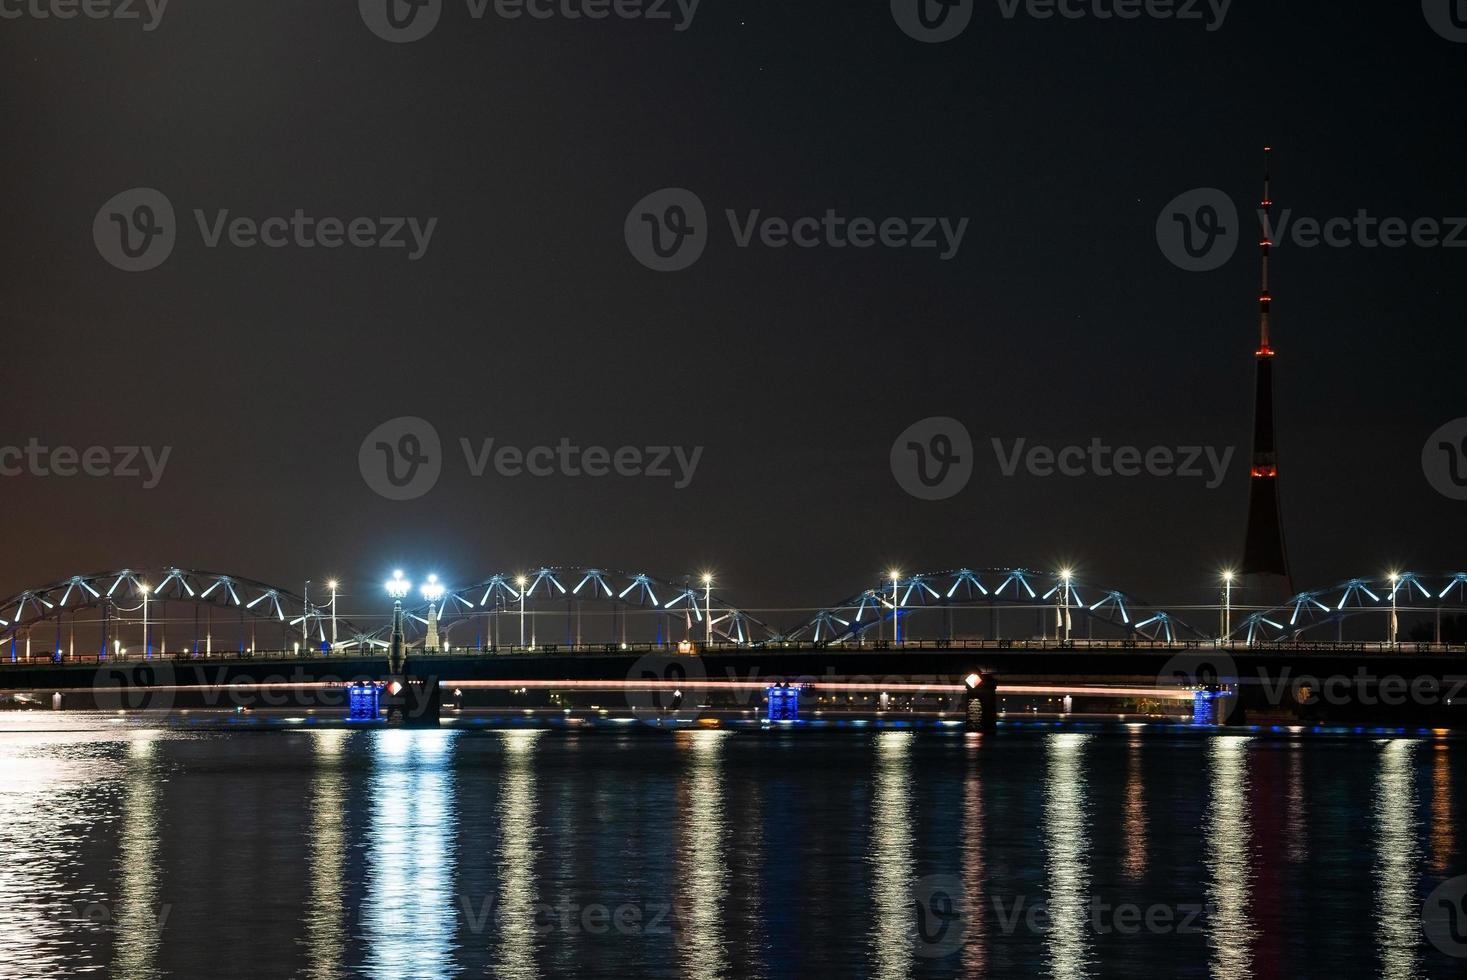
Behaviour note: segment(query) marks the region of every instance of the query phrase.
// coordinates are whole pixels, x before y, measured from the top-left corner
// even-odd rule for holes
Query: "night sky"
[[[692,21],[471,19],[462,0],[448,0],[436,30],[416,43],[390,44],[367,29],[354,1],[217,3],[172,0],[154,31],[133,20],[0,19],[0,184],[4,414],[0,445],[172,447],[162,480],[21,475],[0,478],[5,527],[0,594],[99,569],[170,564],[227,571],[293,587],[339,575],[355,608],[380,611],[377,583],[395,566],[460,582],[547,564],[597,565],[673,578],[711,567],[730,600],[771,610],[826,604],[873,583],[882,570],[1075,564],[1084,580],[1167,602],[1211,601],[1217,569],[1240,557],[1247,489],[1258,266],[1251,230],[1222,269],[1196,274],[1168,262],[1154,231],[1166,202],[1195,187],[1221,188],[1248,214],[1260,195],[1262,146],[1274,146],[1274,200],[1299,218],[1465,216],[1467,45],[1438,37],[1417,5],[1235,1],[1223,23],[1005,18],[995,0],[979,3],[967,31],[945,44],[919,44],[896,27],[888,3],[701,2]],[[1463,391],[1467,248],[1303,248],[1285,241],[1273,253],[1283,512],[1297,584],[1310,588],[1392,567],[1452,571],[1464,561],[1463,504],[1438,493],[1423,474],[1422,446],[1437,427],[1467,414]],[[970,221],[956,257],[916,249],[736,248],[723,212],[757,209],[764,215],[941,216]],[[690,487],[668,479],[469,476],[458,439],[514,444],[705,447]],[[1002,476],[990,439],[1036,443],[1237,447],[1227,479]],[[427,253],[411,262],[405,249],[205,246],[192,211],[261,218],[309,215],[438,218]],[[642,267],[622,236],[632,204],[662,187],[690,188],[707,207],[711,240],[694,266],[665,274]],[[897,486],[888,459],[898,433],[930,415],[961,419],[976,444],[972,481],[948,500],[920,501]],[[178,213],[177,247],[157,269],[124,273],[100,257],[91,228],[104,201],[134,186],[162,190]],[[446,454],[438,485],[415,501],[384,500],[362,478],[357,453],[370,430],[400,415],[430,420]]]

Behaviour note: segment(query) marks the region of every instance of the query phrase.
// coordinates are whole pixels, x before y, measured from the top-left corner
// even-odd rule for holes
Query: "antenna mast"
[[[1261,204],[1262,226],[1262,238],[1260,242],[1261,258],[1260,325],[1260,340],[1257,354],[1259,358],[1272,357],[1270,326],[1270,306],[1271,302],[1269,272],[1270,251],[1272,242],[1271,199],[1271,147],[1264,147],[1264,192]]]

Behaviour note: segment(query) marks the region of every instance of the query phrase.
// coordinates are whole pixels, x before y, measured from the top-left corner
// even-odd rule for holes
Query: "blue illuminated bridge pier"
[[[966,568],[915,574],[892,572],[840,600],[777,623],[761,610],[745,608],[706,574],[675,581],[601,568],[557,566],[492,575],[463,585],[393,574],[385,592],[354,596],[351,617],[337,609],[344,595],[335,581],[290,589],[232,574],[170,567],[81,574],[21,592],[0,602],[0,693],[10,706],[269,715],[273,711],[326,720],[436,724],[445,716],[564,725],[640,720],[661,724],[962,724],[982,729],[1032,716],[1105,715],[1206,724],[1386,725],[1410,728],[1467,728],[1467,573],[1399,570],[1352,578],[1266,606],[1250,604],[1232,575],[1220,575],[1216,603],[1167,608],[1081,579],[1066,569]]]

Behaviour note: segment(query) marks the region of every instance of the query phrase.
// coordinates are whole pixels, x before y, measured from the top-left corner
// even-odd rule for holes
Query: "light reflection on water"
[[[1304,748],[1300,742],[1289,745],[1287,822],[1288,858],[1292,862],[1301,864],[1308,860],[1307,809],[1304,784]]]
[[[346,976],[343,962],[347,949],[346,911],[345,906],[346,863],[350,847],[346,829],[347,779],[342,769],[342,755],[348,732],[340,730],[311,732],[315,755],[315,773],[312,779],[309,847],[311,856],[310,898],[305,917],[306,934],[303,938],[309,959],[308,977],[312,980],[334,980]]]
[[[159,975],[157,957],[170,908],[161,902],[159,888],[158,844],[160,833],[161,778],[155,764],[156,740],[138,738],[129,743],[122,809],[119,847],[118,894],[116,901],[116,950],[114,968],[118,980],[152,980]]]
[[[1454,833],[1467,759],[1459,742],[1116,737],[1123,733],[949,736],[907,732],[780,737],[699,731],[665,734],[328,730],[191,734],[104,722],[90,731],[10,731],[0,725],[0,977],[254,977],[255,944],[275,976],[320,980],[465,976],[781,977],[797,962],[831,976],[1109,976],[1143,971],[1158,977],[1312,975],[1401,977],[1456,975],[1461,968],[1423,940],[1420,899],[1443,880],[1465,873]],[[536,912],[557,898],[674,909],[672,935],[546,933]],[[1096,935],[1089,900],[1115,900],[1171,904],[1206,897],[1205,937]],[[928,874],[959,879],[968,913],[962,947],[933,959],[913,945],[913,885]],[[1049,928],[1001,928],[993,901],[1043,895]],[[457,897],[494,900],[490,928],[471,932]],[[241,800],[272,801],[241,827]]]
[[[912,944],[910,931],[914,921],[912,903],[913,863],[912,792],[910,756],[916,736],[906,732],[883,732],[876,735],[875,782],[872,800],[870,865],[874,920],[871,935],[874,962],[873,975],[879,978],[901,978],[909,976]]]
[[[1382,747],[1374,811],[1378,828],[1376,836],[1376,877],[1379,893],[1376,921],[1382,969],[1381,976],[1387,980],[1407,980],[1418,976],[1417,953],[1420,938],[1419,903],[1415,890],[1419,859],[1415,815],[1415,792],[1413,774],[1413,758],[1417,743],[1409,740],[1393,740]]]
[[[1054,734],[1047,738],[1044,821],[1047,856],[1050,926],[1046,954],[1051,975],[1061,980],[1079,980],[1090,975],[1091,961],[1089,946],[1090,877],[1088,872],[1090,817],[1086,801],[1086,778],[1084,749],[1091,736],[1075,734]]]
[[[455,800],[453,775],[449,764],[456,731],[383,730],[371,734],[375,765],[370,776],[371,804],[366,843],[366,888],[362,911],[364,975],[381,980],[440,977],[454,973],[453,952],[457,907],[454,885],[454,846]]]
[[[1132,738],[1129,743],[1127,759],[1127,772],[1125,796],[1125,836],[1126,852],[1123,868],[1127,879],[1138,880],[1145,875],[1147,868],[1147,820],[1144,788],[1143,741],[1138,738]]]
[[[1208,938],[1212,953],[1211,975],[1218,980],[1245,980],[1252,976],[1252,949],[1256,933],[1250,913],[1253,858],[1249,818],[1247,737],[1223,736],[1209,741],[1208,760],[1211,772],[1211,795],[1203,836],[1209,874],[1207,892],[1211,914]]]
[[[538,858],[537,831],[538,808],[535,757],[536,750],[546,732],[533,730],[498,733],[502,742],[504,766],[500,794],[503,818],[500,831],[498,866],[500,875],[499,908],[495,923],[499,932],[494,969],[495,975],[513,980],[534,980],[538,975],[535,955],[537,946],[536,907],[538,896],[535,865]]]
[[[1433,787],[1431,813],[1431,839],[1432,871],[1438,875],[1445,876],[1454,855],[1455,840],[1452,787],[1451,760],[1447,745],[1436,744],[1433,752],[1432,779]]]
[[[100,746],[92,733],[8,732],[0,737],[0,900],[0,963],[14,977],[103,976],[112,949],[111,934],[102,927],[114,912],[109,893],[113,877],[111,869],[97,871],[89,881],[77,882],[79,858],[75,844],[78,837],[106,832],[120,819],[118,799],[122,768],[115,760],[126,752],[130,737],[150,739],[146,731]]]
[[[697,980],[709,980],[725,975],[729,966],[723,919],[729,879],[724,845],[728,835],[721,767],[722,746],[731,733],[723,731],[677,732],[678,744],[690,754],[686,772],[686,793],[680,811],[681,834],[679,888],[675,907],[679,917],[678,948],[681,955],[682,975]]]
[[[984,910],[988,909],[984,855],[986,839],[982,774],[979,769],[982,736],[972,735],[965,739],[967,774],[964,784],[962,834],[964,845],[962,852],[963,869],[962,880],[966,933],[961,958],[961,974],[972,979],[987,975],[987,918]]]

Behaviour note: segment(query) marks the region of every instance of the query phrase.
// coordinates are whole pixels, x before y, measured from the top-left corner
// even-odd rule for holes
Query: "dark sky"
[[[887,3],[703,0],[685,32],[665,22],[474,19],[454,0],[426,39],[393,45],[368,32],[353,0],[171,3],[153,32],[134,22],[21,18],[0,22],[0,184],[4,413],[0,445],[173,447],[162,481],[23,475],[0,478],[5,527],[0,593],[85,571],[167,563],[229,571],[291,586],[339,574],[367,609],[392,566],[460,581],[542,564],[597,564],[673,577],[711,566],[728,595],[754,608],[822,605],[869,584],[881,570],[1075,563],[1087,580],[1161,600],[1209,598],[1215,571],[1242,550],[1258,267],[1250,240],[1217,272],[1182,272],[1158,248],[1154,227],[1165,203],[1192,187],[1220,187],[1246,211],[1259,197],[1261,146],[1275,146],[1275,201],[1302,216],[1462,216],[1467,46],[1437,36],[1417,5],[1235,1],[1218,31],[1198,22],[1007,19],[987,0],[956,40],[921,45],[898,30]],[[1298,584],[1312,587],[1396,565],[1442,570],[1464,561],[1463,507],[1429,485],[1420,460],[1428,434],[1467,412],[1463,391],[1467,249],[1295,247],[1275,249],[1275,322],[1284,515]],[[723,209],[781,215],[950,216],[971,222],[957,257],[944,263],[932,251],[735,248]],[[691,487],[656,479],[468,476],[458,438],[506,443],[705,447]],[[399,249],[205,248],[192,209],[246,215],[438,217],[428,253],[414,263]],[[1238,447],[1228,479],[1002,477],[989,442]],[[705,254],[685,272],[653,273],[629,254],[622,225],[636,200],[664,186],[695,190],[714,226]],[[428,495],[402,503],[377,496],[358,472],[358,447],[375,425],[405,414],[429,419],[444,441],[444,474]],[[977,444],[974,476],[961,494],[931,503],[901,491],[887,459],[897,433],[929,415],[961,419]],[[178,210],[178,244],[160,268],[128,274],[102,260],[91,222],[106,200],[134,186],[158,188]]]

